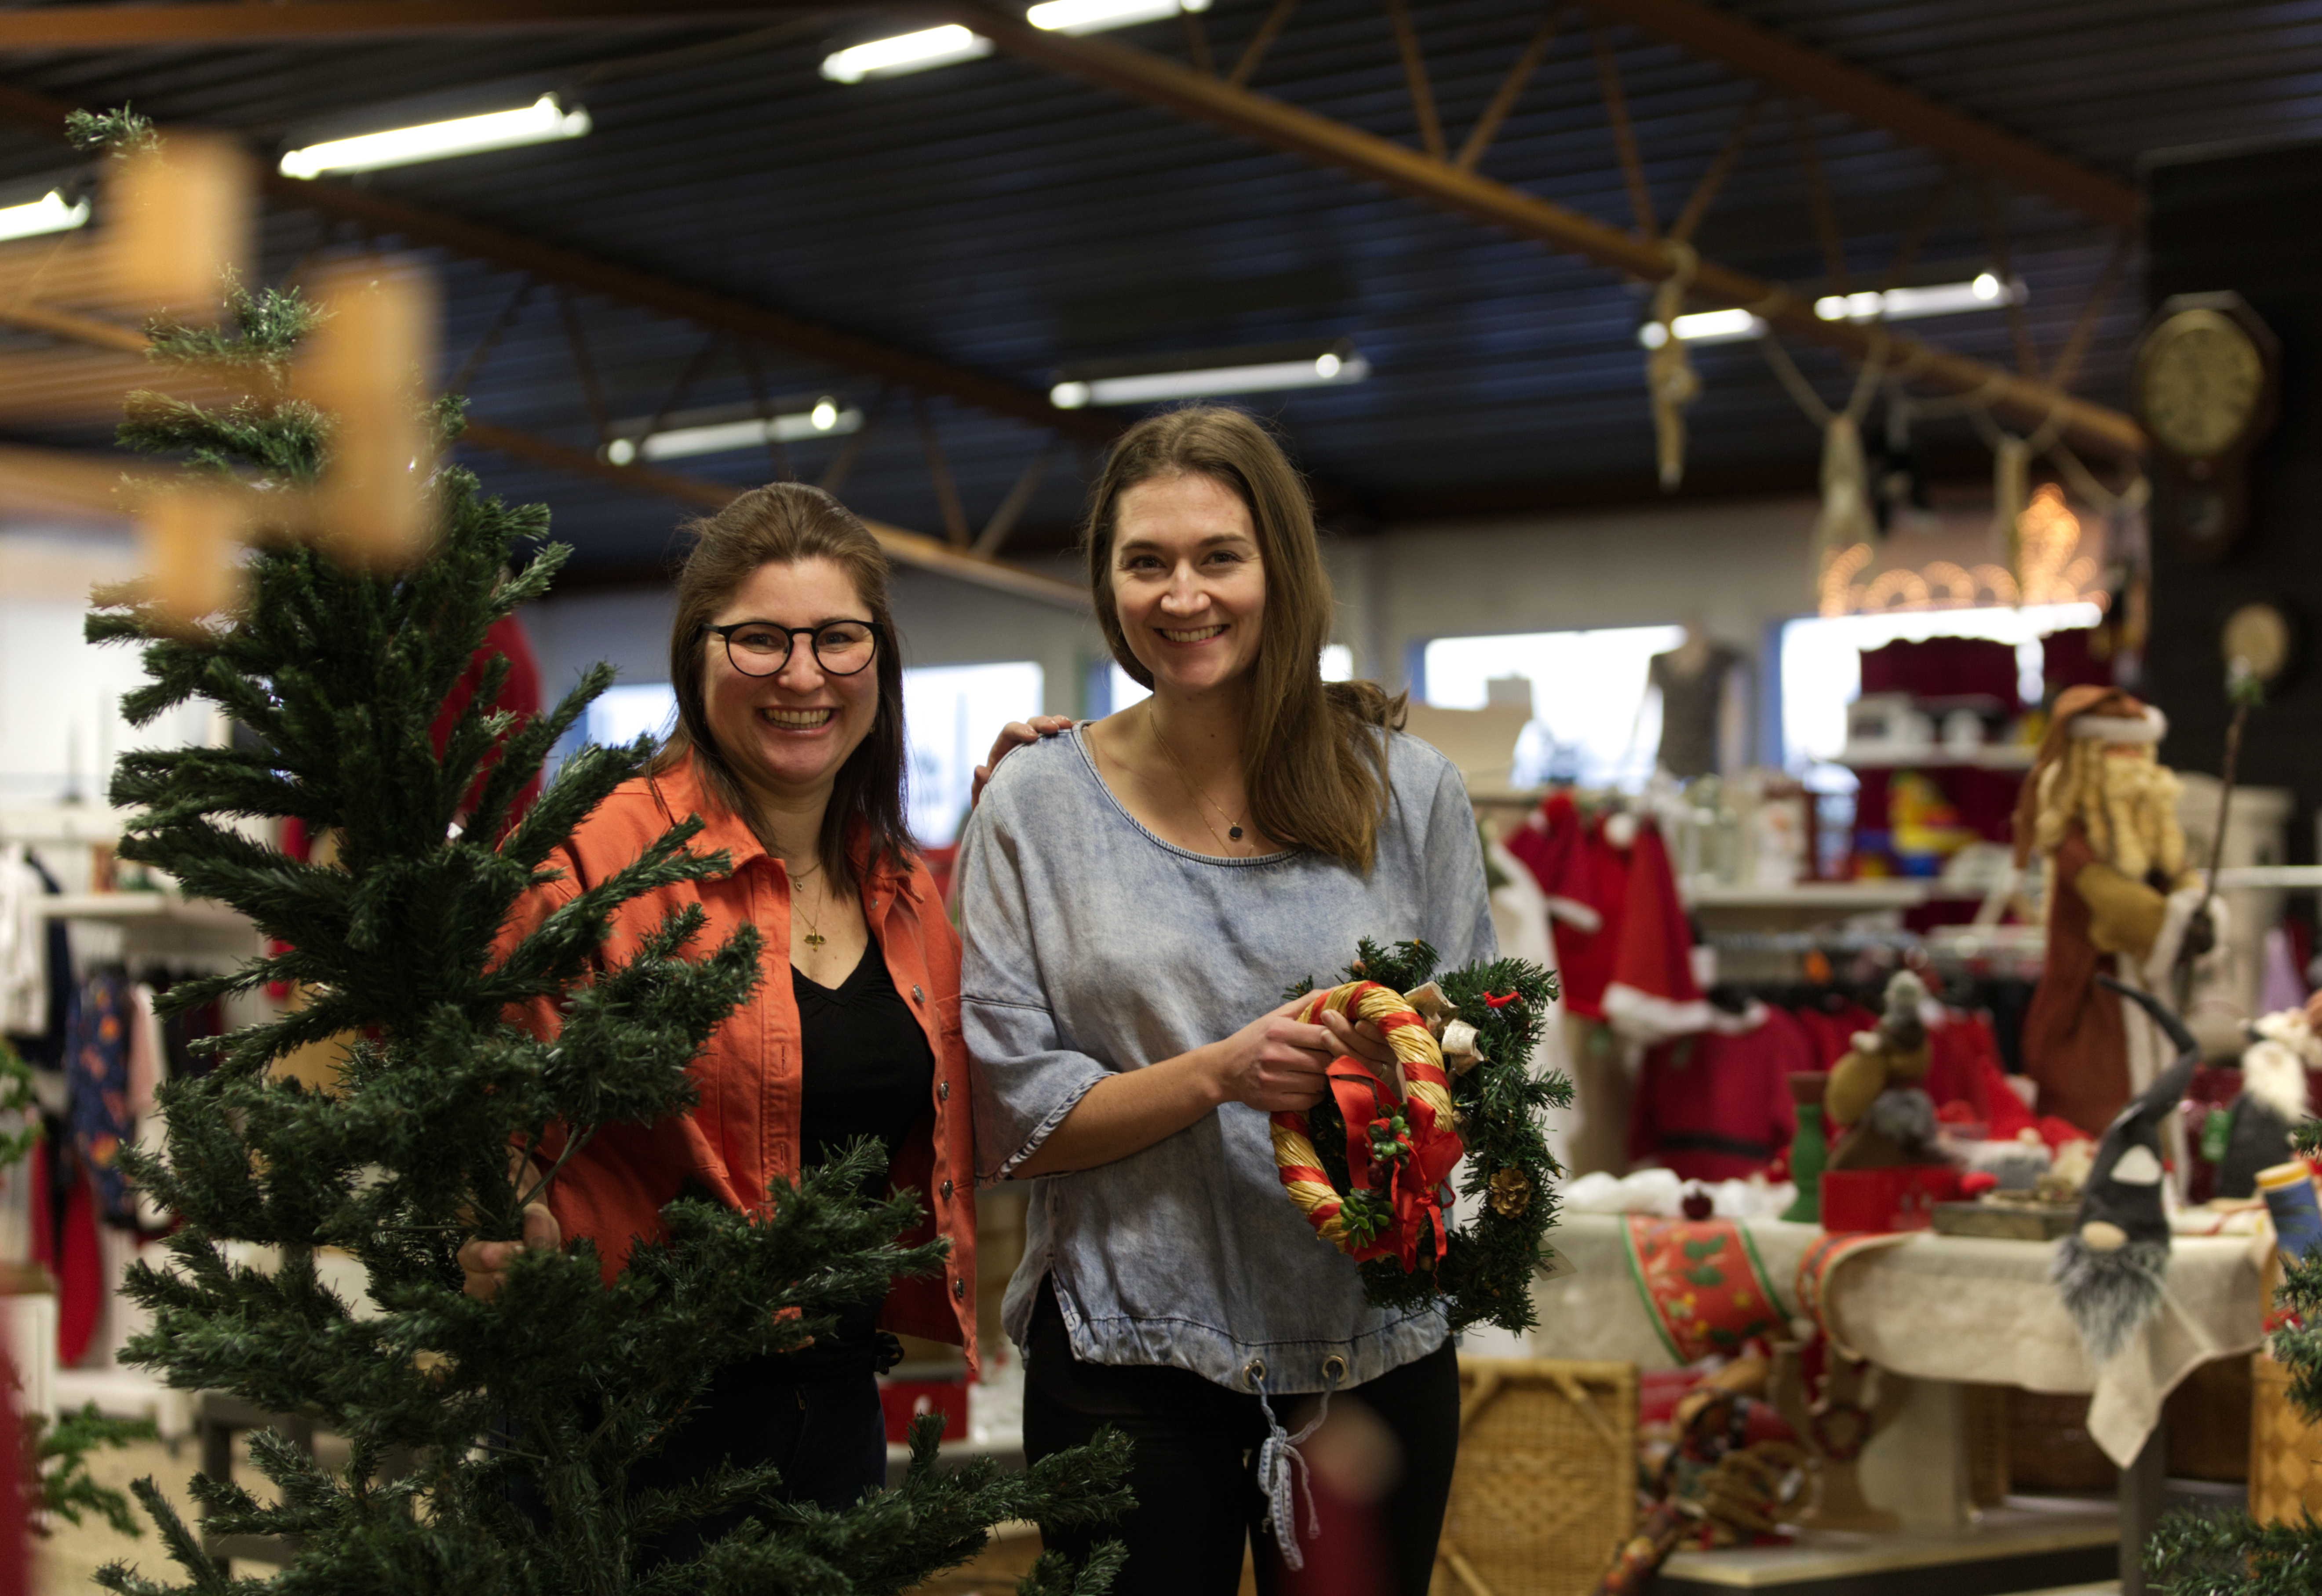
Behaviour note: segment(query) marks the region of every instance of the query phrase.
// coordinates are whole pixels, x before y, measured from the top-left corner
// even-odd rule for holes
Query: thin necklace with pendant
[[[1178,774],[1190,797],[1195,799],[1200,816],[1200,806],[1205,803],[1222,819],[1228,822],[1228,836],[1238,843],[1244,837],[1244,827],[1194,785],[1182,762],[1160,731],[1148,698],[1147,723],[1148,727]],[[1210,825],[1206,816],[1202,816],[1204,826],[1219,844],[1221,853],[1230,853],[1225,839],[1219,837],[1214,826]]]
[[[802,872],[791,871],[792,900],[798,907],[800,913],[809,920],[809,930],[803,940],[809,949],[819,949],[827,941],[818,929],[818,920],[806,908],[804,898],[799,894],[798,888],[809,878],[818,872],[819,865]]]

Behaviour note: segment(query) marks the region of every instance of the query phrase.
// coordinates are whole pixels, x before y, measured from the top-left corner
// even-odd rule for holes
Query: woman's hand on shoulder
[[[975,768],[971,792],[971,807],[980,801],[983,791],[1001,761],[1014,750],[1069,729],[1074,723],[1071,717],[1060,716],[1034,716],[1028,722],[1011,722],[1003,726],[989,752],[987,762]]]
[[[1202,1050],[1213,1091],[1220,1102],[1240,1102],[1263,1112],[1302,1111],[1315,1105],[1328,1090],[1327,1069],[1340,1051],[1329,1030],[1296,1020],[1295,1012],[1309,999],[1301,998],[1291,999],[1220,1042]]]

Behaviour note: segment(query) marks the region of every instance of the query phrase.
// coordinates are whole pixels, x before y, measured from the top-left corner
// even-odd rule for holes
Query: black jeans
[[[778,1499],[839,1510],[855,1506],[866,1491],[884,1487],[886,1473],[885,1426],[875,1378],[867,1373],[800,1381],[779,1358],[745,1359],[718,1370],[694,1412],[672,1432],[659,1452],[630,1470],[629,1491],[679,1487],[705,1479],[724,1461],[743,1467],[771,1464],[782,1471]],[[652,1538],[640,1548],[641,1569],[696,1555],[707,1543],[739,1526],[753,1511],[745,1507],[692,1523]],[[545,1509],[528,1479],[510,1491],[518,1510],[544,1528]]]
[[[1257,1400],[1173,1366],[1089,1364],[1074,1358],[1050,1282],[1042,1281],[1025,1350],[1024,1439],[1032,1461],[1089,1441],[1102,1426],[1122,1430],[1135,1445],[1129,1482],[1138,1505],[1114,1524],[1043,1533],[1045,1546],[1080,1556],[1099,1541],[1120,1540],[1129,1552],[1113,1596],[1231,1596],[1239,1586],[1246,1538],[1255,1546],[1259,1589],[1273,1591],[1276,1555],[1257,1475],[1257,1453],[1269,1434]],[[1459,1437],[1457,1355],[1449,1343],[1435,1352],[1339,1395],[1359,1399],[1385,1424],[1400,1448],[1400,1476],[1376,1508],[1390,1564],[1388,1587],[1399,1596],[1427,1596]],[[1276,1415],[1294,1434],[1309,1400],[1292,1396],[1275,1402]]]

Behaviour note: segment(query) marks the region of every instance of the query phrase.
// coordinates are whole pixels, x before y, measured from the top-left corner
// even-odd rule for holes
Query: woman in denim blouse
[[[1495,953],[1475,821],[1457,771],[1439,753],[1395,730],[1402,706],[1368,683],[1324,684],[1318,670],[1331,605],[1304,487],[1267,432],[1237,410],[1193,407],[1149,418],[1122,437],[1093,495],[1087,548],[1095,609],[1116,659],[1154,693],[1136,707],[1008,755],[971,820],[961,857],[962,1019],[973,1066],[980,1179],[1035,1180],[1025,1260],[1008,1290],[1004,1323],[1026,1354],[1025,1444],[1035,1460],[1117,1426],[1135,1440],[1134,1509],[1121,1523],[1050,1533],[1052,1547],[1122,1537],[1130,1554],[1118,1592],[1231,1592],[1252,1531],[1268,1588],[1275,1541],[1292,1559],[1307,1511],[1294,1500],[1283,1421],[1316,1393],[1362,1403],[1393,1437],[1394,1482],[1376,1506],[1384,1588],[1415,1596],[1426,1591],[1457,1446],[1458,1378],[1441,1314],[1368,1306],[1353,1263],[1315,1233],[1282,1190],[1273,1166],[1267,1115],[1318,1102],[1330,1058],[1350,1051],[1384,1062],[1385,1046],[1332,1014],[1322,1027],[1296,1023],[1282,992],[1303,979],[1327,983],[1361,938],[1426,938],[1455,966]]]

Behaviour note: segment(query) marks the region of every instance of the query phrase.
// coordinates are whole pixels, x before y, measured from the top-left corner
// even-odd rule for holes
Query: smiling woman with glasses
[[[550,862],[562,873],[523,900],[510,943],[579,894],[637,863],[670,825],[697,815],[704,824],[691,848],[728,857],[729,874],[652,891],[617,912],[607,955],[625,956],[674,913],[699,911],[706,921],[685,956],[699,958],[746,926],[763,940],[763,983],[711,1036],[690,1068],[699,1103],[681,1118],[650,1127],[608,1126],[568,1154],[561,1130],[542,1141],[540,1164],[566,1158],[522,1244],[470,1243],[462,1254],[472,1293],[492,1294],[514,1249],[588,1236],[614,1276],[637,1241],[664,1236],[663,1207],[682,1195],[761,1211],[772,1183],[785,1182],[868,1136],[883,1144],[887,1160],[862,1189],[873,1199],[907,1191],[927,1217],[901,1243],[949,1240],[944,1273],[885,1283],[848,1307],[805,1348],[729,1365],[700,1390],[659,1453],[632,1473],[633,1489],[685,1490],[729,1464],[778,1467],[782,1497],[839,1510],[885,1482],[885,1432],[874,1375],[900,1354],[892,1331],[961,1345],[975,1368],[974,1181],[964,1053],[957,1026],[958,944],[906,830],[900,650],[892,643],[887,556],[862,522],[821,489],[786,482],[758,488],[690,528],[695,543],[675,587],[671,661],[679,722],[644,775],[617,789]],[[661,1554],[678,1556],[743,1521],[741,1510],[672,1530]],[[526,1022],[547,1035],[560,1019],[544,1007]]]

